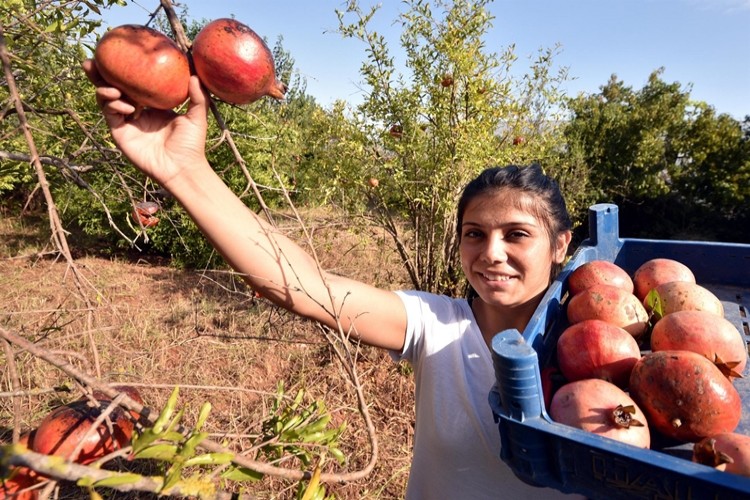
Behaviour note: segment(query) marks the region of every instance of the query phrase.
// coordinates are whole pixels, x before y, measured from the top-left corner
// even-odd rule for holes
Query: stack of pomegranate
[[[557,360],[562,382],[554,392],[545,394],[550,417],[555,421],[644,448],[650,448],[653,434],[670,443],[693,443],[693,460],[733,473],[750,475],[750,436],[735,432],[741,417],[741,398],[733,382],[742,375],[748,356],[744,338],[735,326],[725,318],[722,302],[710,291],[697,283],[691,269],[672,259],[656,258],[646,262],[631,275],[610,261],[592,260],[570,272],[568,280],[567,316],[570,326],[561,333],[557,345]]]
[[[181,104],[187,99],[190,68],[187,54],[180,49],[176,43],[162,33],[145,26],[128,24],[111,29],[98,42],[94,56],[97,69],[106,82],[122,91],[137,107],[149,107],[159,109],[171,109]],[[284,98],[287,86],[276,78],[272,54],[262,39],[249,27],[234,19],[222,18],[206,24],[192,43],[191,53],[196,73],[205,87],[221,100],[234,104],[245,104],[253,102],[267,95],[280,100]]]

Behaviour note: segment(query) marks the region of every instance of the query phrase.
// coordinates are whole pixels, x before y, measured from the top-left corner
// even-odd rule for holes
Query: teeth
[[[505,275],[489,275],[482,273],[483,277],[489,281],[507,281],[511,279],[509,276]]]

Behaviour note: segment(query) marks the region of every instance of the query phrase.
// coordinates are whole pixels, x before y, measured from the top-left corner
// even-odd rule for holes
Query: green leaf
[[[247,481],[254,482],[258,481],[263,478],[263,474],[248,468],[244,467],[233,467],[222,473],[221,476],[224,479],[235,481]]]
[[[119,474],[106,478],[99,480],[94,483],[94,487],[110,487],[130,484],[134,484],[143,479],[144,478],[140,475],[132,473],[125,473],[123,474]]]

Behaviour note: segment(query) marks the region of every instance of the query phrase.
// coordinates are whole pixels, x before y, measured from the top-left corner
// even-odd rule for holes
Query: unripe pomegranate
[[[236,19],[222,18],[213,21],[204,26],[193,41],[192,54],[196,73],[204,85],[216,96],[226,102],[234,104],[246,104],[251,103],[267,95],[279,100],[283,99],[287,89],[286,85],[276,78],[274,61],[271,53],[264,41],[250,28]]]
[[[94,57],[97,69],[104,80],[121,91],[136,105],[160,109],[171,109],[181,104],[187,99],[190,74],[189,63],[186,55],[175,42],[162,33],[145,26],[128,24],[119,26],[109,31],[101,38],[96,47]]]

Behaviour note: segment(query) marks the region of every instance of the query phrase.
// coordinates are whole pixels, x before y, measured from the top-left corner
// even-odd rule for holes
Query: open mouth
[[[480,273],[483,278],[488,281],[493,282],[501,282],[510,281],[514,277],[507,275],[499,274]]]

